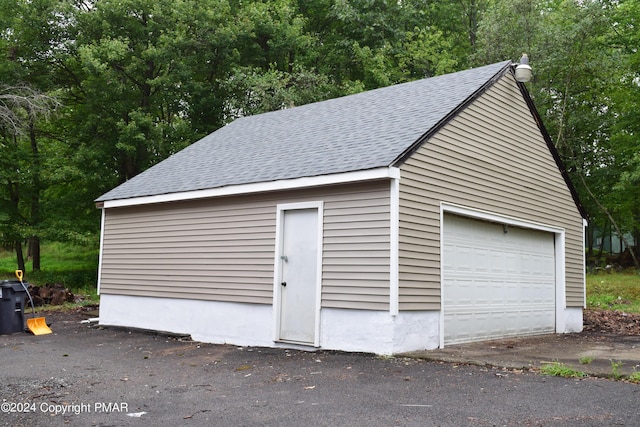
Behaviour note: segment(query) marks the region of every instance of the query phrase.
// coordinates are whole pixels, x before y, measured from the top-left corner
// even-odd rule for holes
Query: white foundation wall
[[[107,326],[118,326],[189,335],[196,341],[218,344],[230,344],[242,346],[276,347],[287,347],[285,343],[276,343],[273,339],[273,311],[271,305],[249,304],[149,297],[102,294],[100,298],[99,324]],[[321,312],[320,349],[382,354],[388,355],[420,350],[429,350],[438,348],[440,344],[440,311],[401,312],[394,316],[385,311],[322,308]],[[583,313],[581,308],[565,308],[563,321],[558,323],[558,333],[582,332]]]
[[[129,296],[102,294],[100,298],[99,321],[101,325],[128,327],[189,335],[196,341],[219,344],[230,344],[244,346],[259,346],[270,347],[274,345],[272,328],[273,320],[272,308],[268,305],[250,304],[150,297]]]
[[[321,313],[320,342],[322,349],[373,353],[386,355],[395,354],[411,351],[437,348],[439,344],[439,328],[440,316],[439,312],[430,311],[412,312],[401,312],[397,315],[393,316],[386,311],[354,310],[344,309],[330,309],[324,308]]]
[[[230,344],[243,346],[286,347],[287,343],[274,343],[273,318],[272,307],[268,305],[250,304],[103,294],[100,298],[100,310],[99,321],[101,325],[126,327],[189,335],[196,341],[219,344]],[[415,350],[434,349],[439,345],[439,312],[402,312],[394,317],[386,311],[335,309],[324,308],[321,312],[320,349],[364,352],[389,355]]]
[[[558,333],[577,333],[583,331],[583,312],[582,308],[570,307],[564,309],[564,318],[562,322],[558,324]]]

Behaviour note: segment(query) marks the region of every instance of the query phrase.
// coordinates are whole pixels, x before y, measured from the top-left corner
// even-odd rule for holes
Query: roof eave
[[[400,169],[393,167],[379,167],[371,169],[350,172],[282,180],[228,186],[216,188],[147,196],[120,199],[106,200],[96,203],[98,208],[109,208],[135,206],[218,197],[227,196],[259,193],[271,191],[278,191],[299,189],[332,185],[354,183],[386,179],[400,179]]]

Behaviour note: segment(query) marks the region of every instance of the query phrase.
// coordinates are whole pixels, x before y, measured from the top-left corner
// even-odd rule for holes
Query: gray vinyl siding
[[[390,181],[377,183],[375,192],[354,192],[344,195],[338,200],[325,199],[324,212],[323,265],[322,307],[382,310],[389,310],[390,256]]]
[[[566,232],[566,288],[567,306],[581,307],[583,303],[583,239],[582,219],[568,189],[544,140],[516,86],[509,73],[446,125],[430,139],[401,166],[399,248],[399,302],[401,310],[440,310],[440,202],[446,202],[564,228]]]
[[[292,191],[245,196],[226,197],[143,206],[112,208],[106,209],[104,227],[100,293],[138,296],[163,297],[264,304],[272,304],[276,226],[276,208],[277,204],[324,200],[323,277],[322,306],[367,309],[387,309],[389,302],[389,181],[379,181],[374,183],[330,187],[326,189]]]

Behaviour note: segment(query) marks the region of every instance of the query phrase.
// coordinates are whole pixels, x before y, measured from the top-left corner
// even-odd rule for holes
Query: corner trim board
[[[391,180],[390,187],[390,288],[389,305],[390,313],[393,317],[399,314],[399,214],[400,192],[400,177]]]
[[[101,277],[103,261],[104,239],[104,230],[105,226],[106,214],[105,209],[101,209],[101,223],[99,249],[99,260],[97,276],[97,294],[100,295],[101,283]]]

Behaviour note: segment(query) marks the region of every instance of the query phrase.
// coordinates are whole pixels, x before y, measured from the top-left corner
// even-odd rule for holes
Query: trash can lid
[[[20,281],[14,280],[4,280],[0,281],[0,287],[3,288],[9,289],[10,288],[14,291],[20,291],[24,292],[24,289]],[[28,282],[24,282],[24,286],[28,286]]]

